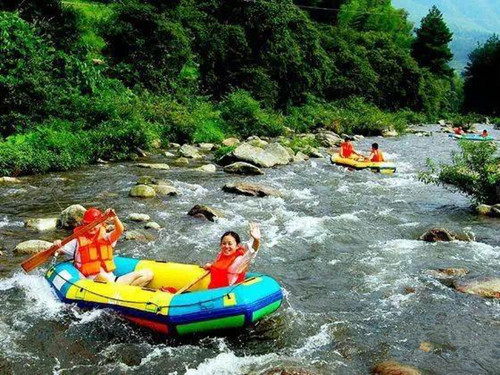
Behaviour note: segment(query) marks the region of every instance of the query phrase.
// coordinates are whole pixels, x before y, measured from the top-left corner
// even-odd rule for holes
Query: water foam
[[[311,353],[318,349],[331,343],[332,339],[331,335],[329,331],[331,324],[332,323],[325,324],[320,327],[320,331],[315,335],[307,338],[307,339],[303,346],[295,350],[293,354],[300,356]]]
[[[187,367],[185,375],[204,375],[208,374],[227,375],[237,375],[249,373],[251,369],[260,366],[266,365],[279,358],[278,354],[272,353],[260,356],[248,356],[238,357],[232,352],[224,352],[217,355],[216,357],[207,359],[203,362],[195,369]]]

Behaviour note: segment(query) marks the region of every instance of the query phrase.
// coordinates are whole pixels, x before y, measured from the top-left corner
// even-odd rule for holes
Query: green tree
[[[21,18],[36,26],[42,37],[53,45],[66,51],[73,47],[80,35],[77,25],[77,14],[73,9],[64,7],[61,0],[32,0],[28,1],[22,0],[0,0],[0,11],[18,12]]]
[[[436,6],[433,6],[425,17],[421,21],[420,28],[416,29],[416,38],[412,45],[412,55],[418,63],[420,67],[429,69],[430,72],[438,76],[447,76],[452,77],[453,71],[448,64],[451,60],[453,56],[449,46],[453,35],[447,26],[443,19],[443,15]]]
[[[465,79],[464,86],[464,96],[465,94],[464,106],[466,110],[496,116],[500,116],[500,102],[497,95],[500,91],[500,41],[498,35],[494,35],[482,45],[478,46],[469,56],[470,60],[466,67],[464,75]]]
[[[420,179],[426,183],[434,183],[453,190],[457,190],[471,197],[478,203],[495,204],[500,201],[500,171],[498,167],[500,160],[495,155],[497,148],[494,142],[483,142],[461,141],[459,144],[461,151],[458,153],[453,154],[453,164],[443,164],[437,167],[428,159],[427,163],[430,171],[420,173]]]

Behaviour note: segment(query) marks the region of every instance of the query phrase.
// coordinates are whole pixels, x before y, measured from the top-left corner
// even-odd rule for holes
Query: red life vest
[[[106,237],[106,230],[102,225],[97,235],[92,238],[81,236],[77,238],[78,244],[78,250],[80,258],[80,262],[78,264],[75,260],[75,265],[83,275],[88,276],[98,274],[102,268],[107,272],[111,272],[115,270],[116,266],[113,261],[113,248],[110,241]]]
[[[350,157],[353,152],[353,147],[351,143],[343,142],[340,147],[341,148],[340,152],[341,156],[346,158]]]
[[[233,263],[237,257],[244,255],[246,251],[243,246],[239,245],[236,250],[230,255],[224,255],[222,251],[218,254],[216,261],[215,261],[210,268],[211,277],[211,281],[207,289],[211,289],[229,286],[229,276],[236,274],[230,273],[228,269]],[[245,269],[237,274],[237,278],[235,283],[240,283],[245,279],[246,269]]]
[[[383,162],[384,160],[383,156],[381,151],[377,150],[373,150],[373,156],[371,160],[373,162]]]

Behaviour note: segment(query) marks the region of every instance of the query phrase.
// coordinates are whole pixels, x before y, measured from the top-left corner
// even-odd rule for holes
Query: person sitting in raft
[[[372,162],[381,162],[385,161],[382,153],[379,149],[379,147],[378,143],[373,143],[372,146],[371,152],[368,158],[367,159]]]
[[[463,126],[458,126],[460,127],[457,127],[453,129],[454,133],[454,134],[459,135],[463,135],[465,133],[462,127]]]
[[[488,131],[485,129],[481,132],[483,133],[480,135],[484,138],[488,137],[489,135]]]
[[[340,148],[339,153],[341,157],[346,158],[352,158],[352,155],[356,155],[356,156],[360,157],[364,156],[355,151],[351,142],[350,141],[350,137],[345,137],[345,139],[340,146]]]
[[[145,286],[153,279],[154,275],[151,270],[145,269],[128,273],[119,277],[115,276],[113,272],[116,268],[113,258],[113,249],[117,241],[124,231],[124,227],[112,209],[108,209],[104,214],[112,214],[114,221],[114,229],[111,233],[106,233],[105,225],[101,224],[69,242],[61,248],[61,240],[55,240],[54,245],[60,247],[55,254],[56,256],[63,253],[73,257],[75,266],[87,279],[91,279],[97,281],[106,281],[135,286]],[[88,224],[102,216],[102,214],[97,208],[88,208],[84,214],[82,226]],[[75,232],[79,230],[80,227],[76,227]]]
[[[243,245],[238,234],[231,231],[224,233],[221,238],[220,245],[220,251],[214,263],[207,263],[203,268],[210,271],[211,279],[208,289],[212,289],[229,286],[240,282],[245,281],[246,271],[251,261],[256,255],[260,245],[261,235],[258,223],[250,223],[250,234],[253,240],[251,247]]]

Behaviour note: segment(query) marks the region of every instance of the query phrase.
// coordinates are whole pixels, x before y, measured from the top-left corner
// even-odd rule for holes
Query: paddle
[[[210,271],[206,271],[204,274],[189,284],[183,287],[176,292],[175,292],[174,296],[175,296],[184,292],[203,279],[210,274]]]
[[[39,252],[35,254],[26,260],[21,263],[21,267],[23,268],[25,272],[29,272],[44,263],[53,256],[57,249],[74,239],[83,234],[87,232],[96,226],[104,222],[110,217],[114,216],[116,214],[112,211],[108,212],[110,213],[105,214],[99,218],[88,224],[84,226],[79,230],[68,237],[61,241],[61,245],[59,246],[54,245],[47,249]]]

